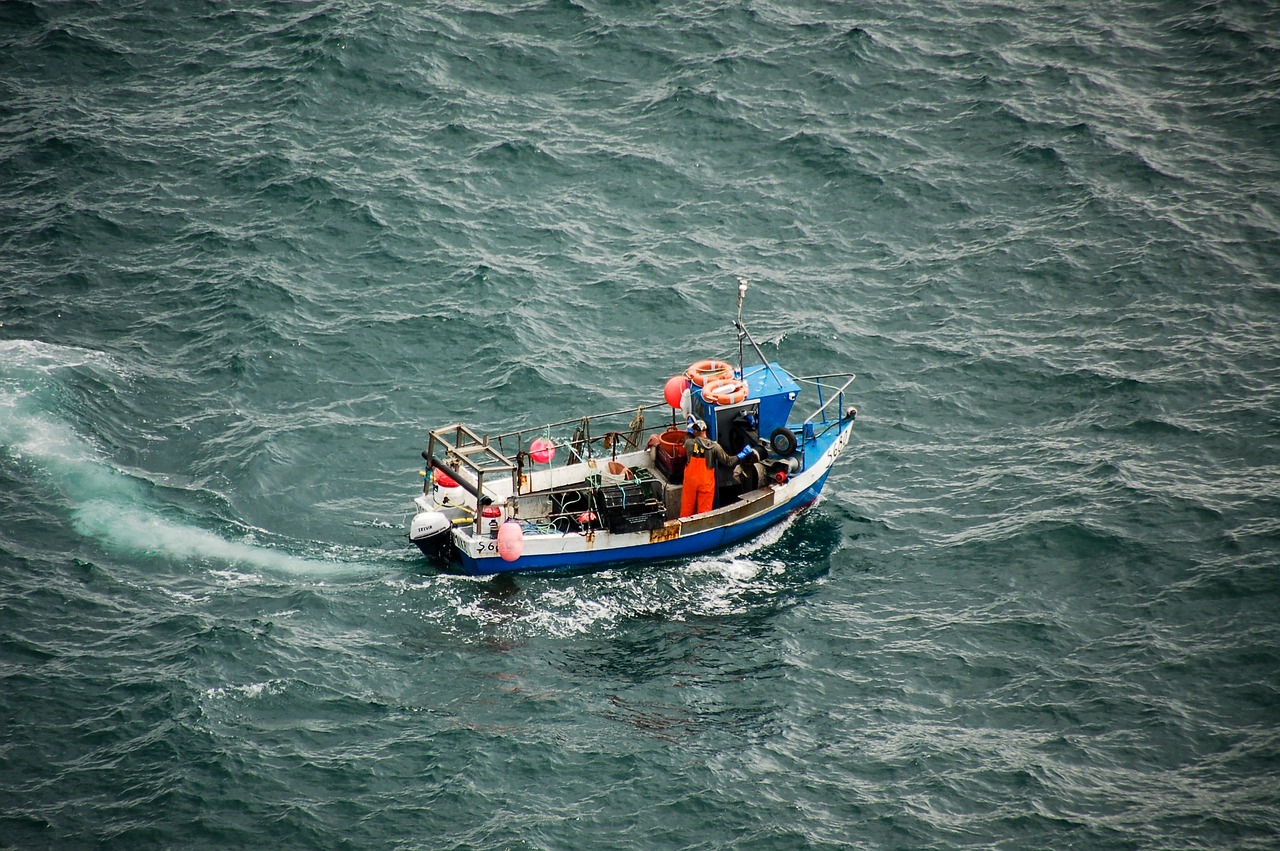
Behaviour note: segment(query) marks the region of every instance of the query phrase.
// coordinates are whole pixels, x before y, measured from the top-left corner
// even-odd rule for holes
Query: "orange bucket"
[[[684,441],[687,436],[685,432],[675,427],[668,429],[659,436],[659,440],[670,457],[677,458],[682,458],[686,456]]]

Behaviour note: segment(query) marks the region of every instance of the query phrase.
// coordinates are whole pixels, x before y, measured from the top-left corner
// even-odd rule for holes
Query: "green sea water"
[[[287,848],[558,849],[1275,848],[1280,829],[1280,15],[1267,3],[703,2],[568,0],[448,3],[11,0],[0,4],[0,846],[18,848]],[[405,538],[428,428],[454,421],[495,432],[660,400],[664,380],[698,358],[726,354],[739,274],[752,280],[745,316],[764,353],[798,374],[855,370],[859,424],[819,503],[753,543],[703,557],[569,575],[476,580],[439,572]]]

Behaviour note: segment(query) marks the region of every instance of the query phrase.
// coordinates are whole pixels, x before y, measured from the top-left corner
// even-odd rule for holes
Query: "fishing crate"
[[[652,481],[628,481],[604,486],[596,490],[596,504],[602,526],[613,532],[626,532],[655,529],[661,526],[665,519],[665,505],[654,497],[652,490]]]
[[[650,513],[635,515],[617,515],[613,516],[605,515],[605,524],[608,531],[617,534],[641,531],[650,531],[663,527],[665,520],[665,512],[660,509]]]

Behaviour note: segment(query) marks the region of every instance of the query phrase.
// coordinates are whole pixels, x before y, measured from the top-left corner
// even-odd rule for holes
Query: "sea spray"
[[[209,564],[227,564],[284,573],[329,576],[369,569],[366,565],[333,560],[308,558],[245,541],[229,540],[189,519],[175,519],[167,515],[179,510],[151,501],[147,480],[119,469],[87,439],[58,419],[52,398],[65,391],[58,377],[65,371],[86,368],[113,368],[114,362],[105,355],[73,347],[63,347],[35,341],[0,341],[0,445],[15,461],[35,470],[48,488],[60,494],[69,514],[71,528],[79,535],[125,553]]]

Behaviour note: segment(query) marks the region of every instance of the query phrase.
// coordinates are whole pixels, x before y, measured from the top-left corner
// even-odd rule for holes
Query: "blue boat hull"
[[[829,471],[826,471],[811,485],[786,502],[760,515],[732,524],[664,541],[633,546],[550,556],[523,556],[515,563],[493,558],[475,559],[462,552],[457,553],[464,571],[471,575],[494,575],[502,573],[571,570],[635,561],[685,557],[723,549],[755,536],[814,502],[824,487]]]

